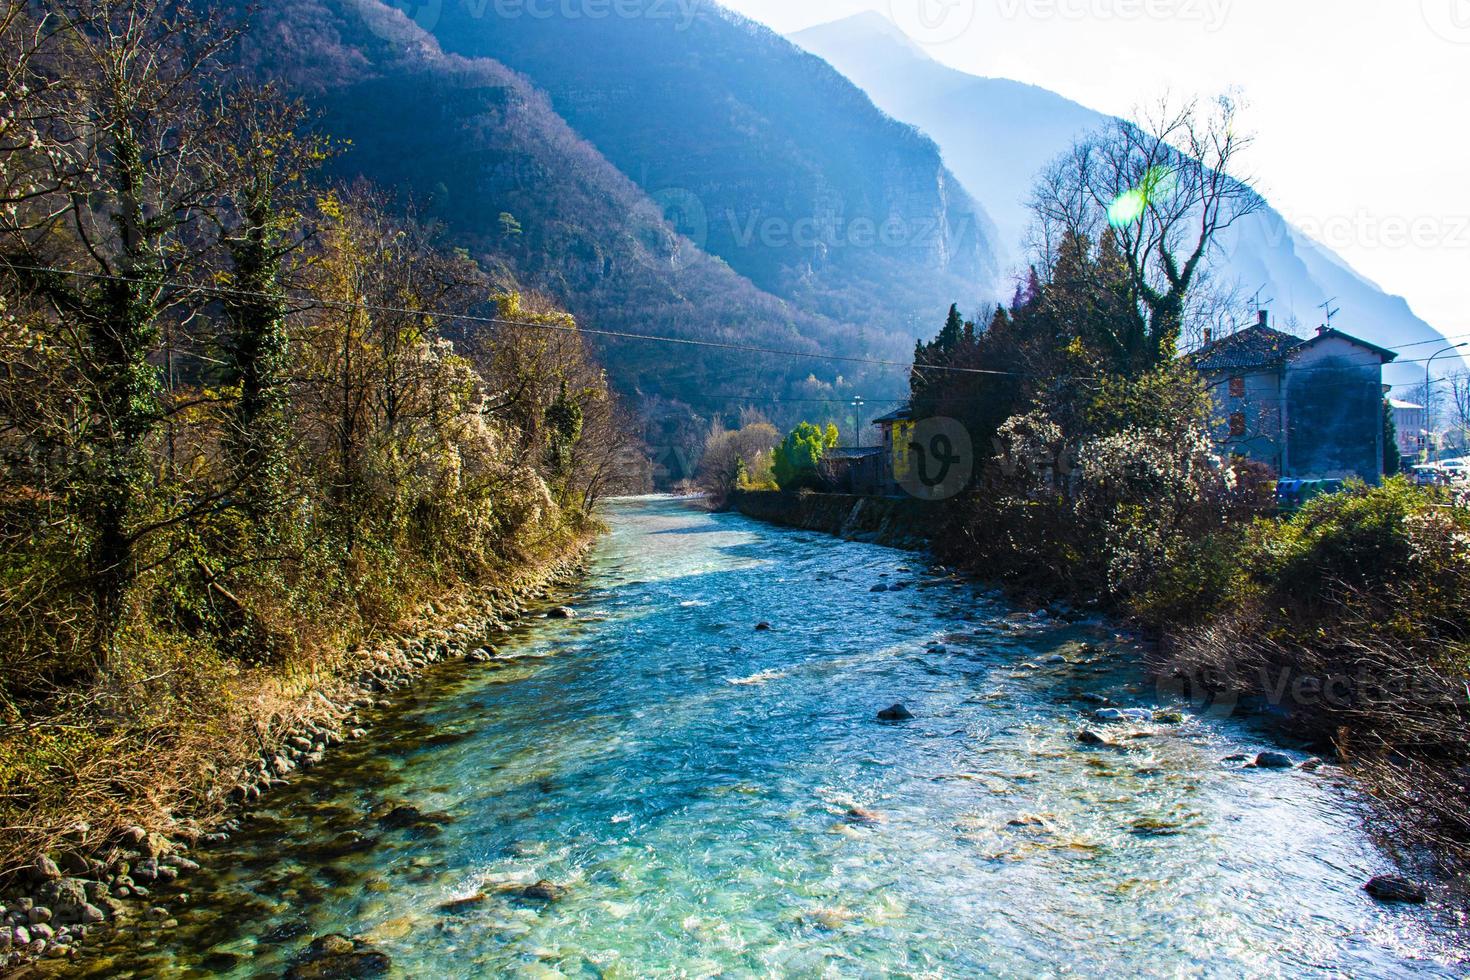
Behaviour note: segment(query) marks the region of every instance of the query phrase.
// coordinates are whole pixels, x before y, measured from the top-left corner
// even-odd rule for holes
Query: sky
[[[1359,272],[1390,292],[1405,296],[1418,315],[1457,341],[1470,337],[1470,0],[721,0],[724,4],[785,34],[870,9],[887,15],[934,59],[973,74],[1010,78],[1040,85],[1100,111],[1127,116],[1161,97],[1235,93],[1247,104],[1243,119],[1256,138],[1244,172],[1284,215],[1343,256]]]

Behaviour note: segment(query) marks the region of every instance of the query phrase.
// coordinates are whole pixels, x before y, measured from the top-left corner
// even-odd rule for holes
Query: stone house
[[[1425,406],[1405,400],[1390,398],[1389,402],[1393,413],[1396,430],[1396,439],[1401,456],[1408,461],[1422,456],[1427,446],[1426,437],[1427,418]]]
[[[1356,477],[1375,484],[1383,479],[1384,425],[1382,366],[1396,359],[1396,353],[1328,327],[1319,328],[1315,336],[1304,339],[1270,328],[1265,311],[1257,323],[1246,329],[1207,344],[1190,359],[1208,383],[1217,405],[1216,436],[1223,452],[1264,463],[1283,479],[1341,479]]]

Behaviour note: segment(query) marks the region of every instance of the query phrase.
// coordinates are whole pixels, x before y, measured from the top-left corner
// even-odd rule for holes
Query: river
[[[192,895],[158,945],[93,962],[93,972],[115,976],[279,976],[314,935],[359,936],[392,957],[392,975],[408,977],[999,976],[1004,977],[1456,974],[1463,942],[1446,910],[1376,905],[1359,886],[1393,865],[1363,834],[1361,804],[1330,767],[1315,773],[1245,769],[1224,757],[1278,746],[1243,719],[1149,726],[1124,749],[1088,748],[1075,741],[1099,694],[1128,707],[1166,707],[1137,671],[1135,653],[1103,625],[1024,617],[993,591],[936,576],[918,556],[704,513],[664,497],[613,502],[610,525],[571,621],[537,620],[508,639],[496,664],[445,664],[373,716],[373,733],[272,794],[228,843],[194,855],[205,866],[179,882]],[[397,829],[378,818],[409,804],[438,822]],[[545,880],[567,889],[553,901],[527,899],[513,888]],[[904,724],[878,723],[875,712],[900,700],[917,716]]]

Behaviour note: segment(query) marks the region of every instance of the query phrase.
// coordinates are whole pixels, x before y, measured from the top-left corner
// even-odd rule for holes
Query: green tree
[[[809,422],[801,422],[774,451],[773,462],[773,472],[777,485],[784,491],[816,487],[819,483],[818,469],[827,449],[835,447],[837,440],[836,426],[829,424],[825,430]]]
[[[548,433],[549,468],[554,482],[561,486],[570,474],[575,446],[581,437],[584,423],[584,413],[577,401],[569,396],[566,384],[563,380],[556,398],[546,410],[546,422]]]
[[[1394,476],[1400,473],[1402,469],[1402,458],[1397,442],[1397,430],[1391,403],[1385,398],[1383,405],[1383,439],[1384,459],[1383,463],[1385,476]]]
[[[223,382],[235,397],[227,412],[227,430],[223,441],[240,507],[251,519],[257,531],[269,535],[276,524],[270,520],[283,496],[287,473],[289,339],[283,265],[287,256],[299,246],[302,235],[302,199],[309,174],[326,158],[329,147],[320,139],[299,134],[306,112],[297,104],[285,102],[272,91],[247,90],[233,96],[225,105],[225,115],[238,129],[218,160],[219,178],[233,202],[222,233],[230,264],[221,305],[227,323],[221,343],[224,360]]]

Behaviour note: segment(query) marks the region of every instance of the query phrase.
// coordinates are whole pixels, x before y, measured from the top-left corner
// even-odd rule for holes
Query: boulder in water
[[[1425,891],[1421,885],[1399,875],[1393,874],[1374,876],[1363,886],[1363,890],[1376,899],[1383,902],[1398,902],[1414,904],[1423,904],[1427,898]]]
[[[332,980],[380,976],[388,972],[391,962],[387,955],[365,943],[334,934],[314,939],[310,945],[297,959],[285,976],[289,980]]]
[[[1289,756],[1280,752],[1266,751],[1258,754],[1255,759],[1255,764],[1258,768],[1271,769],[1288,769],[1293,768],[1294,764]]]
[[[772,628],[768,622],[760,622],[754,627],[756,631],[770,631]]]
[[[846,811],[843,818],[845,823],[862,826],[874,826],[884,822],[884,818],[878,813],[859,806],[853,806]]]
[[[567,607],[558,607],[546,613],[546,618],[553,619],[570,619],[575,618],[576,614],[573,610]]]
[[[533,901],[552,902],[560,900],[569,892],[568,888],[543,879],[525,887],[519,891],[520,897]]]
[[[1085,745],[1092,746],[1109,746],[1112,744],[1108,739],[1089,729],[1084,729],[1078,733],[1076,737],[1079,742]]]
[[[877,715],[878,720],[888,722],[899,722],[913,719],[914,715],[901,703],[897,703],[879,711]]]

